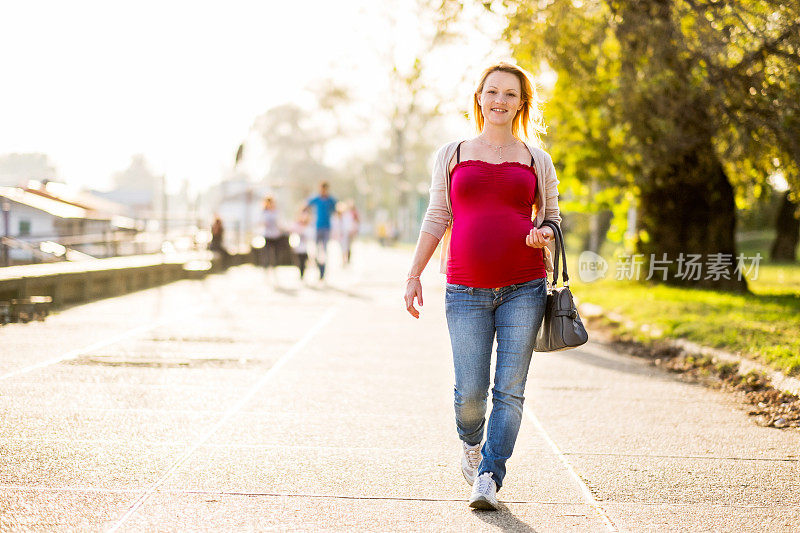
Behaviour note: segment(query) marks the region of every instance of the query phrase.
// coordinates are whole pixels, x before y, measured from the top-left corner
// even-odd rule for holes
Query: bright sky
[[[109,186],[111,173],[127,168],[132,154],[143,153],[156,171],[166,173],[172,189],[188,178],[196,191],[220,180],[230,167],[238,144],[246,137],[256,115],[284,102],[308,102],[304,89],[314,80],[336,77],[360,88],[360,95],[369,95],[376,73],[384,77],[387,68],[378,55],[396,43],[398,54],[413,57],[415,20],[410,19],[413,0],[397,0],[394,12],[400,19],[400,28],[393,32],[387,27],[385,3],[366,0],[242,1],[211,2],[174,0],[117,2],[99,1],[30,0],[0,3],[0,152],[42,152],[48,154],[63,180],[99,189]],[[451,58],[447,68],[472,70],[476,77],[493,45],[477,38],[472,50]]]

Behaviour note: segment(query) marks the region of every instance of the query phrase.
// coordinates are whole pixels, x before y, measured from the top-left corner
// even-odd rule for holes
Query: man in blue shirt
[[[320,183],[320,193],[307,201],[306,208],[314,208],[316,219],[315,225],[316,233],[316,260],[320,275],[320,280],[324,280],[327,249],[327,245],[330,237],[331,229],[331,219],[336,207],[336,200],[329,195],[329,183],[324,181]]]

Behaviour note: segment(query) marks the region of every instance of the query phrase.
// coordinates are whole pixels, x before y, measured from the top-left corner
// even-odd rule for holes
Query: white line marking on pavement
[[[278,497],[334,499],[372,500],[452,502],[464,502],[469,500],[461,498],[417,498],[398,496],[369,496],[310,493],[291,493],[269,492],[192,490],[186,489],[168,489],[160,492],[164,494],[183,495],[205,495],[259,497]],[[60,486],[56,487],[41,485],[0,485],[0,491],[6,490],[13,491],[91,493],[121,494],[140,493],[140,489],[132,488],[111,488],[84,486]],[[797,507],[790,504],[746,505],[706,503],[702,506],[714,509],[748,509],[753,510],[760,509],[783,510],[794,511]],[[571,501],[513,500],[502,500],[501,504],[523,504],[573,506],[581,505]],[[694,502],[672,502],[666,505],[674,507],[682,507],[697,508],[698,504]],[[650,506],[655,507],[664,506],[665,502],[638,502],[634,505],[646,507]],[[559,515],[562,516],[586,516],[583,514]]]
[[[117,493],[139,493],[141,489],[135,488],[113,488],[85,486],[59,486],[37,485],[6,484],[0,486],[0,490],[19,491],[44,492],[73,492],[96,493],[108,493],[112,494]]]
[[[189,445],[187,441],[154,440],[156,441],[123,439],[102,439],[72,438],[41,436],[12,436],[8,437],[0,437],[0,445],[17,443],[72,444],[119,446],[128,446],[179,447]],[[264,449],[331,450],[370,451],[379,450],[390,452],[399,452],[408,449],[401,447],[334,445],[291,445],[280,443],[229,443],[221,443],[203,444],[202,448],[239,449]],[[637,457],[646,458],[689,459],[716,461],[752,461],[784,463],[798,463],[800,459],[794,458],[748,457],[724,456],[688,455],[614,453],[578,452],[561,452],[565,456]],[[239,414],[258,414],[259,411],[245,411]],[[224,414],[224,411],[211,411],[210,414]]]
[[[332,306],[308,332],[276,361],[274,365],[255,383],[237,403],[227,410],[223,416],[188,450],[177,459],[164,474],[149,487],[146,492],[142,494],[112,528],[107,531],[111,533],[116,531],[154,494],[158,487],[165,483],[191,456],[206,441],[238,412],[243,408],[246,404],[290,358],[298,352],[334,317],[336,308]]]
[[[532,422],[541,435],[548,444],[553,452],[559,459],[578,486],[586,503],[594,509],[604,523],[607,530],[611,533],[616,533],[618,530],[610,519],[605,511],[596,500],[588,487],[576,472],[565,456],[551,438],[535,414],[529,409],[524,409],[524,413]]]
[[[364,500],[415,501],[448,502],[465,502],[469,500],[461,498],[432,498],[392,496],[341,495],[337,494],[303,493],[257,492],[245,491],[217,491],[199,490],[172,489],[161,491],[164,494],[201,495],[230,496],[260,497],[279,497],[333,499]],[[0,485],[0,491],[5,490],[40,492],[61,492],[119,494],[138,493],[140,489],[126,488],[114,488],[67,486],[55,487],[40,485],[29,486],[23,485]],[[502,504],[508,504],[567,505],[578,505],[573,502],[543,501],[533,500],[503,500]],[[766,508],[774,508],[774,506],[762,506]]]
[[[112,386],[116,389],[126,388],[138,388],[150,390],[161,390],[174,391],[179,390],[183,391],[202,390],[207,390],[207,385],[194,385],[186,383],[182,383],[159,384],[148,382],[134,383],[114,382]],[[49,382],[44,384],[51,385],[56,385],[68,388],[73,386],[98,387],[109,387],[109,382],[103,381],[83,381],[75,379],[70,380],[65,379],[55,382]],[[33,385],[31,386],[43,385],[42,381],[31,380],[20,380],[13,383],[14,386]]]
[[[143,446],[162,447],[184,447],[191,443],[186,441],[154,441],[123,439],[88,439],[33,437],[12,437],[8,438],[0,438],[0,444],[26,443],[49,444],[79,444],[105,446],[130,446],[139,447]],[[401,452],[408,449],[397,447],[340,445],[295,445],[263,443],[212,443],[210,444],[203,444],[199,447],[218,449],[252,449],[256,450],[267,449],[312,450],[321,450],[328,451],[335,450],[358,451],[372,451]],[[253,412],[240,411],[240,414],[249,414]]]
[[[13,371],[0,376],[0,380],[5,379],[19,375],[41,368],[77,357],[82,354],[102,348],[142,333],[175,319],[175,317],[170,317],[152,323],[139,326],[107,339],[99,341],[84,347],[72,350],[61,355],[24,368]]]

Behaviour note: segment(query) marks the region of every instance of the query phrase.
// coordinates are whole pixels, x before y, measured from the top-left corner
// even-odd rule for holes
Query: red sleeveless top
[[[534,225],[531,219],[537,181],[534,166],[513,162],[494,164],[477,160],[458,161],[451,173],[451,194],[452,223],[449,260],[447,267],[447,282],[479,288],[497,288],[547,277],[542,250],[525,245],[526,237]]]

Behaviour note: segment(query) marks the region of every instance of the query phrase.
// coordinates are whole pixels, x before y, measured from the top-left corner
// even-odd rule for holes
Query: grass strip
[[[743,356],[756,359],[791,376],[800,376],[800,265],[760,265],[758,278],[749,281],[752,294],[737,294],[719,291],[673,287],[646,281],[616,280],[611,270],[605,279],[588,283],[581,282],[576,275],[572,276],[573,291],[580,303],[588,302],[625,317],[627,324],[608,321],[617,336],[644,343],[661,338],[683,338],[705,345],[738,353]]]

